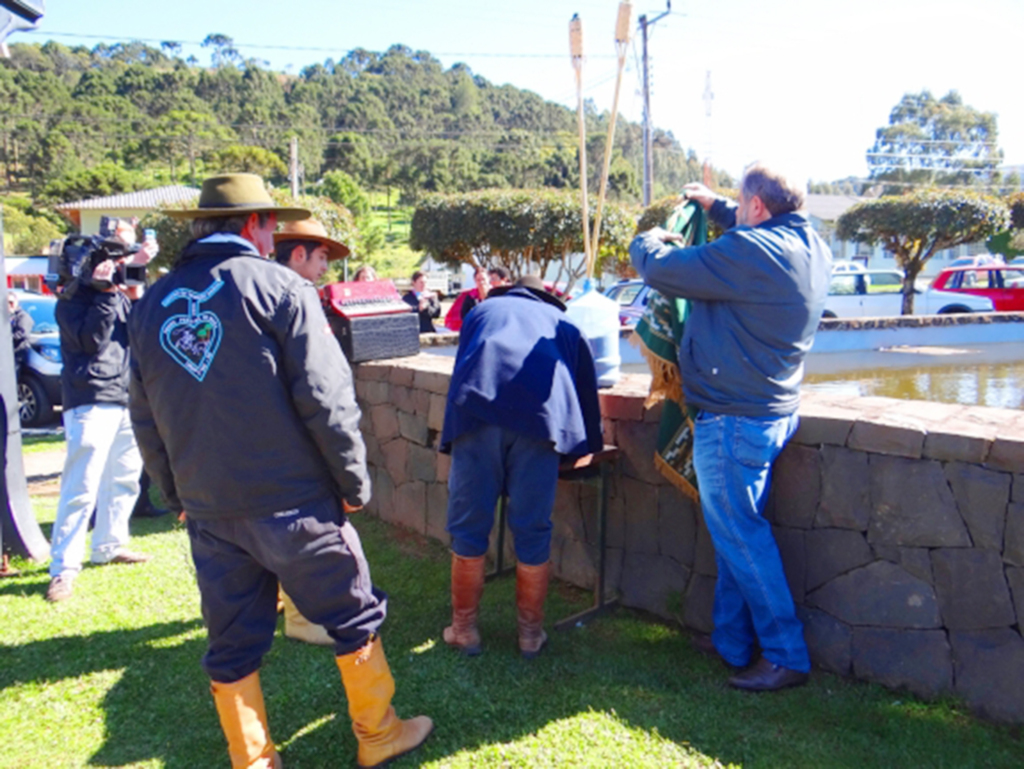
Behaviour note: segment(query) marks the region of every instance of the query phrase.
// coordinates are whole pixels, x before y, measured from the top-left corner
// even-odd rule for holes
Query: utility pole
[[[290,179],[291,195],[294,200],[298,197],[299,187],[298,160],[298,140],[296,136],[293,136],[290,141],[290,152],[289,175]]]
[[[652,126],[650,111],[650,90],[648,40],[648,28],[666,16],[671,12],[671,0],[666,0],[667,10],[649,21],[646,14],[639,17],[642,36],[643,96],[643,127],[642,136],[644,152],[643,193],[643,204],[646,208],[651,202],[653,183]]]

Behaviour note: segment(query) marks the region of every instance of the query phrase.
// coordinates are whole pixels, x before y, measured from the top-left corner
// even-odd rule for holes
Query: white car
[[[902,273],[896,270],[868,270],[863,272],[833,273],[823,318],[878,317],[900,316],[902,307]],[[991,299],[967,294],[918,287],[914,300],[913,311],[915,315],[925,315],[980,312],[993,312],[994,308]]]
[[[861,265],[855,262],[846,260],[834,260],[832,270],[833,274],[840,273],[849,273],[854,272],[858,273],[863,272],[865,268]]]

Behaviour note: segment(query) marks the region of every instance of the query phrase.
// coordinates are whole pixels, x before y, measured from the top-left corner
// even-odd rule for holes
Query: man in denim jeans
[[[822,314],[831,274],[831,253],[802,212],[803,193],[780,175],[758,164],[745,170],[737,206],[698,184],[686,185],[685,194],[709,211],[710,219],[727,231],[709,244],[686,248],[670,245],[679,237],[657,228],[640,235],[631,244],[632,263],[647,283],[668,296],[687,298],[691,307],[678,357],[687,404],[696,409],[694,455],[704,517],[715,545],[718,575],[714,606],[714,634],[696,645],[704,651],[717,654],[730,666],[746,669],[729,680],[735,688],[764,691],[805,684],[811,661],[769,523],[763,516],[772,463],[796,429],[803,362]],[[763,654],[750,666],[756,641]]]

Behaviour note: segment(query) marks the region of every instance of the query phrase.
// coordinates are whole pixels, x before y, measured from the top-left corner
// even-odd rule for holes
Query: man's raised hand
[[[694,182],[684,185],[682,193],[685,197],[698,203],[704,210],[708,210],[715,201],[719,199],[719,196],[702,184]]]

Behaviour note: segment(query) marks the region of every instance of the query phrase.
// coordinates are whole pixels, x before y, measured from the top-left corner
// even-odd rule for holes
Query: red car
[[[932,284],[933,289],[974,295],[989,298],[992,302],[996,311],[1024,311],[1024,266],[999,265],[993,265],[958,267],[948,268],[940,272]]]

